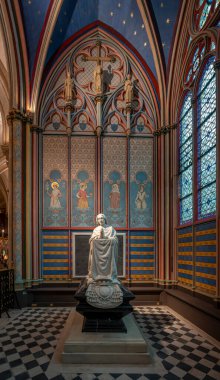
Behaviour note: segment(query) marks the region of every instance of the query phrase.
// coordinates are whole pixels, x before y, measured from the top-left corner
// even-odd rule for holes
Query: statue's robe
[[[117,279],[117,270],[118,248],[118,240],[116,236],[116,232],[112,226],[107,226],[107,225],[103,227],[99,226],[95,228],[89,241],[90,243],[89,263],[88,268],[88,284],[94,281],[101,280],[110,280],[114,283],[120,283]],[[100,240],[100,230],[102,230],[102,237]]]

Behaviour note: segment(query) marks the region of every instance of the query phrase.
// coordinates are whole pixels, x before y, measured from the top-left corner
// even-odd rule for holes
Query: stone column
[[[156,154],[155,156],[157,164],[157,176],[155,176],[155,182],[157,187],[155,187],[156,201],[155,225],[157,233],[157,236],[155,249],[158,254],[157,259],[156,272],[158,276],[157,281],[160,285],[165,285],[165,224],[165,197],[164,199],[165,191],[165,162],[164,158],[165,144],[165,135],[159,130],[153,134],[157,136],[156,143]]]
[[[42,130],[37,126],[32,124],[31,128],[32,140],[32,196],[32,232],[31,230],[32,238],[32,281],[33,285],[37,285],[40,280],[40,274],[39,253],[40,255],[39,248],[39,166],[38,168],[39,162],[39,132]]]
[[[127,104],[126,107],[127,124],[126,126],[127,128],[126,130],[127,136],[129,136],[131,132],[131,104]]]
[[[164,214],[164,220],[165,224],[164,229],[165,243],[164,241],[165,258],[164,262],[165,266],[164,277],[166,287],[167,286],[169,286],[171,282],[170,273],[170,237],[171,219],[170,196],[170,152],[171,154],[170,147],[170,135],[169,130],[167,126],[165,126],[164,129]]]
[[[102,95],[97,95],[95,98],[96,103],[97,119],[97,125],[96,130],[97,136],[100,136],[102,131],[102,105],[103,99]]]
[[[97,176],[96,180],[98,185],[97,186],[97,208],[96,212],[99,213],[103,211],[101,208],[102,204],[102,198],[101,200],[102,195],[101,190],[101,144],[102,124],[102,103],[103,99],[102,95],[97,95],[95,98],[96,103],[97,117],[97,125],[96,129],[97,141],[97,150],[96,148],[97,154],[97,166],[96,170]]]
[[[23,270],[24,272],[23,261],[23,216],[22,192],[23,190],[23,163],[22,156],[23,152],[22,149],[23,141],[22,137],[23,129],[23,123],[25,119],[24,114],[15,109],[11,110],[7,118],[9,125],[9,139],[10,143],[9,148],[9,236],[10,246],[9,244],[10,253],[9,260],[12,261],[15,268],[15,283],[16,289],[23,289]]]
[[[171,172],[170,179],[171,183],[170,196],[170,213],[171,217],[170,234],[170,243],[171,255],[170,259],[171,271],[171,276],[172,284],[176,286],[177,282],[177,236],[178,214],[178,196],[177,192],[178,186],[178,173],[177,150],[177,128],[179,124],[175,123],[169,127],[171,128],[170,136],[171,140],[170,145],[170,168]]]
[[[65,107],[65,111],[67,114],[67,132],[68,136],[71,136],[72,131],[71,124],[71,112],[73,111],[73,107],[71,102],[67,103]]]
[[[25,194],[26,216],[25,236],[26,236],[25,242],[26,260],[25,265],[26,263],[26,286],[31,286],[32,276],[32,241],[31,237],[32,233],[32,169],[31,165],[32,161],[32,144],[31,137],[32,115],[28,114],[26,118],[26,126],[25,130],[26,134],[25,169],[25,190],[26,188]]]
[[[192,231],[192,260],[193,264],[192,279],[192,288],[193,292],[196,288],[195,279],[196,269],[195,271],[196,261],[196,249],[195,230],[195,224],[197,217],[196,212],[197,214],[197,188],[196,184],[197,172],[197,165],[195,164],[197,161],[197,149],[194,149],[195,143],[194,139],[195,133],[195,129],[193,129],[193,164],[194,162],[193,169],[192,191],[193,195],[193,210]],[[192,106],[193,118],[193,128],[198,125],[197,124],[196,101],[196,97],[192,97],[191,102]]]

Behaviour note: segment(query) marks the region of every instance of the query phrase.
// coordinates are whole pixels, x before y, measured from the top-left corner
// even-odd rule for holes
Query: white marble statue
[[[123,302],[123,294],[119,286],[120,282],[117,278],[118,241],[116,234],[116,232],[112,226],[107,225],[105,214],[98,214],[96,220],[98,225],[94,230],[89,241],[90,247],[87,282],[88,287],[86,293],[86,298],[88,303],[95,307],[104,308],[113,308],[119,305]]]
[[[106,224],[106,218],[104,214],[97,214],[96,221],[98,225],[94,230],[89,241],[90,245],[89,261],[88,268],[88,283],[99,280],[109,280],[115,283],[119,283],[117,276],[117,270],[118,248],[118,240],[116,234],[116,232],[113,227]]]

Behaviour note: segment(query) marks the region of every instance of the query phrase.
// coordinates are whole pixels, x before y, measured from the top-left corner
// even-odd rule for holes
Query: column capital
[[[33,112],[32,114],[29,110],[24,116],[25,122],[28,123],[32,125],[33,123]]]
[[[72,112],[74,108],[72,102],[67,102],[65,106],[64,107],[64,111],[67,112],[69,111]]]
[[[31,125],[31,130],[30,128],[32,134],[33,133],[42,133],[43,132],[42,128],[38,127],[40,126],[35,125]]]
[[[125,110],[126,108],[126,114],[131,113],[132,109],[132,104],[131,103],[127,103],[126,106]]]
[[[19,120],[23,122],[24,120],[25,122],[26,115],[21,111],[15,108],[12,108],[12,109],[7,116],[7,120],[9,124],[11,122],[14,120]]]
[[[156,136],[157,137],[161,135],[161,133],[160,129],[158,129],[153,132],[153,136]]]
[[[98,103],[103,103],[104,97],[103,95],[96,95],[95,97],[95,101],[96,105]]]
[[[97,137],[100,137],[102,133],[102,127],[101,126],[97,126],[96,129],[96,133]]]

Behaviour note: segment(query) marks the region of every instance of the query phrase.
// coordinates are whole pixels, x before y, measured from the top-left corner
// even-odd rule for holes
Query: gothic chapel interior
[[[136,305],[166,305],[216,339],[220,339],[220,135],[220,0],[0,0],[0,253],[1,271],[12,268],[17,299],[22,307],[74,306],[74,292],[87,273],[88,241],[95,224],[97,214],[103,211],[109,224],[116,229],[119,241],[118,272],[121,282],[134,292]]]

